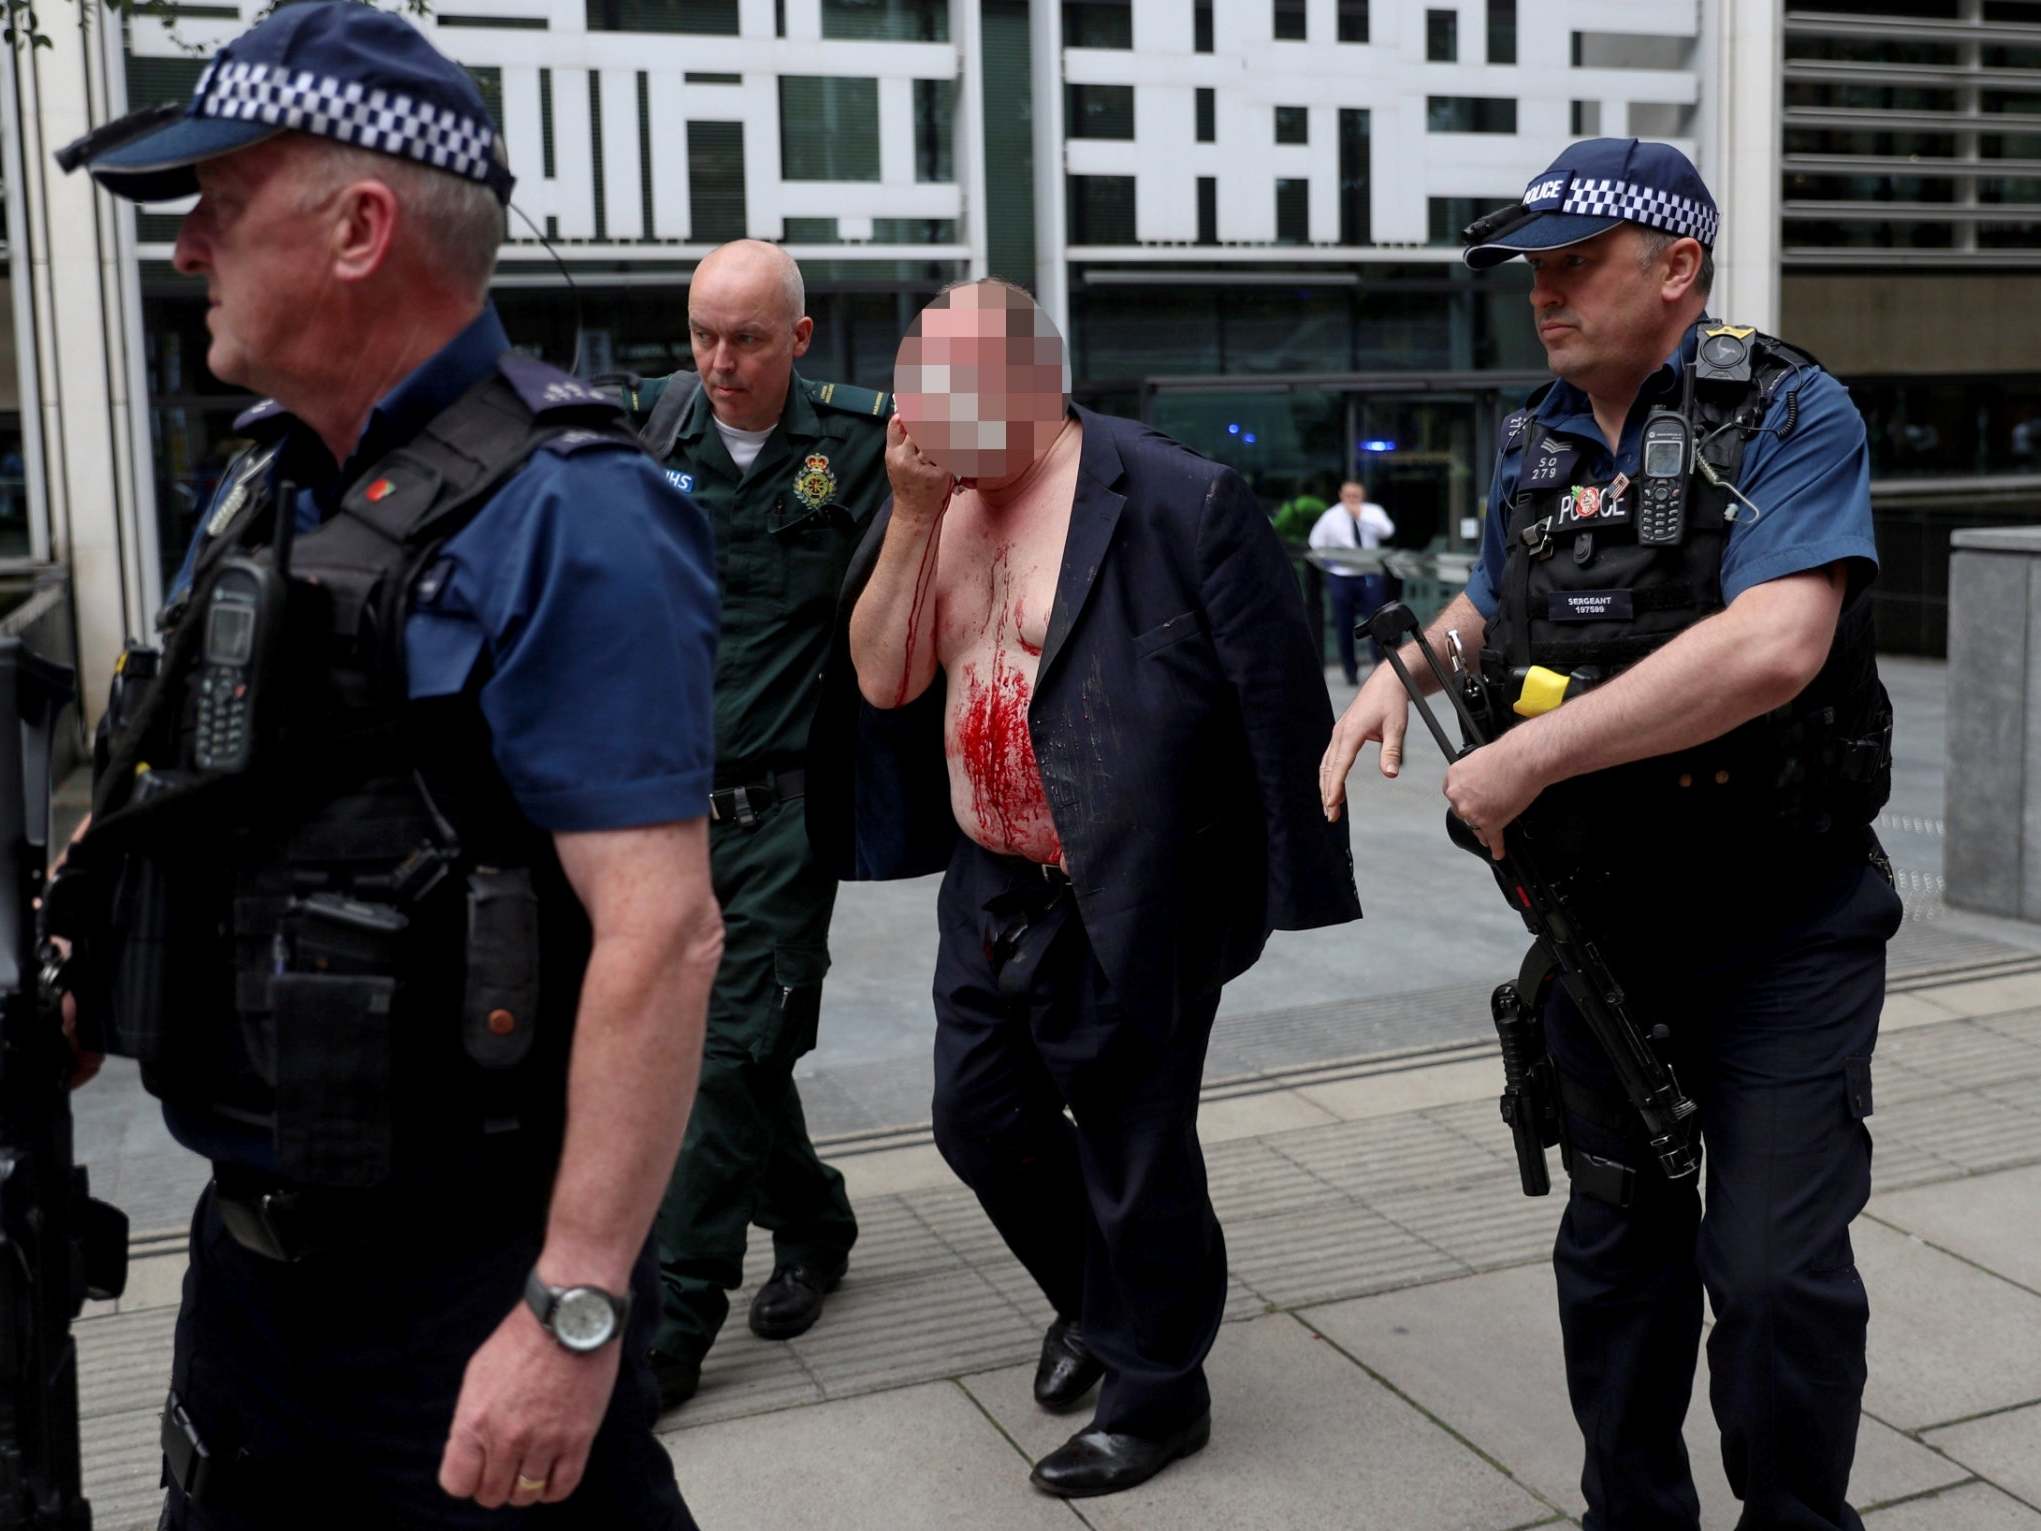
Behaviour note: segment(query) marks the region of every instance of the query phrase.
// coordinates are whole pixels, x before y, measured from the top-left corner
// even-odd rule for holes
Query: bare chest
[[[1075,483],[1074,463],[1071,474],[1040,484],[1025,502],[990,509],[968,490],[961,491],[945,522],[936,594],[938,661],[950,670],[961,660],[999,658],[1008,665],[1019,665],[1031,675],[1045,641],[1070,520]]]

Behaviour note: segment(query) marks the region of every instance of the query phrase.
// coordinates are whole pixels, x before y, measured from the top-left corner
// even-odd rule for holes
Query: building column
[[[1061,6],[1053,0],[1035,0],[1030,9],[1031,78],[1034,149],[1036,260],[1036,300],[1068,341],[1070,335],[1068,289],[1066,162],[1064,139],[1064,80]]]
[[[1782,56],[1782,0],[1708,0],[1698,71],[1707,115],[1699,135],[1704,154],[1703,173],[1718,202],[1723,227],[1715,249],[1716,277],[1709,311],[1730,322],[1776,332],[1780,313]]]
[[[989,273],[988,192],[985,146],[985,63],[981,0],[951,0],[951,34],[960,56],[953,134],[955,172],[963,195],[963,218],[958,232],[970,251],[967,274],[976,281]]]
[[[65,175],[51,158],[54,150],[125,109],[118,16],[92,0],[40,12],[53,47],[11,49],[0,63],[0,105],[7,112],[10,270],[20,300],[17,336],[31,497],[38,552],[69,565],[77,625],[81,695],[89,722],[96,719],[113,663],[125,638],[147,635],[160,596],[161,576],[146,409],[146,374],[132,204],[112,198],[83,173]]]

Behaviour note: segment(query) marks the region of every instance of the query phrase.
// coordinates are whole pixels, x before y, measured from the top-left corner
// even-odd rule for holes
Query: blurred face
[[[765,430],[779,422],[789,389],[794,361],[808,350],[813,320],[791,311],[785,281],[769,253],[733,249],[702,263],[689,284],[690,343],[703,388],[716,415],[725,424],[741,430]]]
[[[1526,255],[1534,275],[1530,298],[1539,337],[1553,373],[1585,389],[1606,377],[1648,370],[1664,358],[1658,339],[1667,319],[1662,293],[1665,277],[1663,263],[1641,264],[1642,235],[1637,226],[1625,223],[1580,244]]]
[[[1358,513],[1364,504],[1366,497],[1364,487],[1358,483],[1350,481],[1342,485],[1340,492],[1340,503],[1351,513]]]
[[[317,330],[318,298],[331,277],[332,229],[322,215],[332,197],[307,202],[302,178],[291,173],[297,156],[291,140],[275,138],[195,166],[201,198],[183,220],[172,256],[177,271],[205,279],[208,300],[209,368],[221,380],[280,398],[289,391],[288,379],[317,373],[306,365],[324,342]]]
[[[1027,294],[995,282],[980,282],[938,296],[917,318],[898,350],[894,383],[898,411],[911,438],[923,453],[966,483],[996,485],[1027,471],[1047,450],[1066,423],[1062,340],[1051,321]]]

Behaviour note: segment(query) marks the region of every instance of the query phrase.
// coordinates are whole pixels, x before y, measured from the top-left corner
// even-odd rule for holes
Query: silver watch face
[[[600,1290],[589,1287],[575,1287],[564,1290],[553,1309],[552,1330],[561,1344],[576,1351],[591,1351],[608,1342],[615,1332],[616,1316],[609,1298]]]

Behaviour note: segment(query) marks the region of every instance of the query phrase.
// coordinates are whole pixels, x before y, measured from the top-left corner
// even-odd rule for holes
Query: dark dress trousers
[[[860,700],[847,655],[847,623],[891,516],[887,506],[852,563],[815,741],[807,812],[816,853],[844,878],[946,874],[940,898],[934,1127],[938,1145],[1059,1313],[1076,1320],[1109,1370],[1096,1421],[1107,1429],[1157,1437],[1196,1419],[1210,1404],[1202,1367],[1223,1310],[1226,1264],[1195,1129],[1200,1075],[1221,985],[1256,961],[1272,928],[1305,929],[1359,917],[1345,824],[1325,822],[1315,775],[1332,726],[1330,706],[1293,572],[1255,499],[1236,474],[1137,424],[1076,409],[1085,432],[1075,499],[1029,717],[1041,778],[1069,866],[1067,888],[1024,860],[991,854],[961,836],[952,817],[942,742],[943,677],[910,708],[881,713]]]

